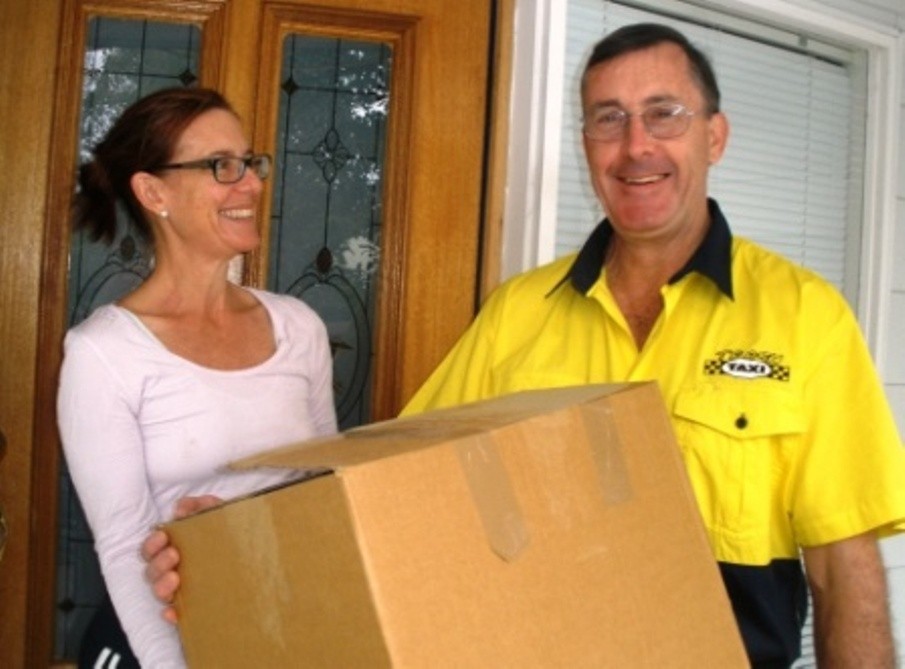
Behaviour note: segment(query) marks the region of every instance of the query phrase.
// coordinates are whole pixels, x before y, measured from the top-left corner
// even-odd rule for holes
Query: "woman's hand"
[[[164,530],[158,529],[151,532],[141,546],[141,555],[147,563],[145,570],[145,576],[158,600],[167,605],[162,614],[163,618],[174,625],[177,621],[177,615],[173,603],[180,584],[180,578],[177,569],[180,559],[179,551],[170,544],[169,537]],[[212,494],[203,496],[182,498],[177,502],[174,517],[178,519],[218,505],[223,501]]]

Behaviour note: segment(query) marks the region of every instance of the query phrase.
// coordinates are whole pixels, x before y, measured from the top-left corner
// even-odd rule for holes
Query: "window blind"
[[[688,5],[691,20],[606,0],[568,0],[563,91],[563,130],[560,157],[555,243],[557,256],[576,251],[603,214],[590,185],[581,145],[579,82],[581,71],[593,45],[606,34],[623,25],[641,21],[658,21],[679,29],[712,60],[722,92],[722,108],[730,121],[730,139],[724,158],[710,173],[710,193],[719,201],[735,234],[747,237],[823,275],[856,304],[861,200],[861,181],[864,116],[863,65],[858,64],[857,54],[773,27],[759,27],[729,16],[723,21],[712,11],[701,21],[700,10]],[[679,13],[684,3],[670,2],[669,8]]]

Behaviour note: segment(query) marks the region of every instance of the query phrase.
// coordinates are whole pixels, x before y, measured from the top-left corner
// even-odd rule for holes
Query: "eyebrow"
[[[679,102],[680,98],[676,95],[663,93],[655,95],[649,96],[642,101],[642,106],[646,107],[667,102]],[[617,107],[623,109],[626,107],[617,99],[611,98],[606,100],[596,101],[587,108],[592,110],[610,107]]]
[[[253,151],[250,149],[248,149],[240,153],[236,153],[230,150],[221,150],[215,151],[209,154],[212,157],[247,157],[253,155]]]
[[[202,157],[195,159],[186,159],[189,160],[213,160],[221,158],[246,158],[254,155],[254,152],[250,148],[243,153],[238,154],[230,150],[223,149],[221,150],[216,150],[206,153]]]

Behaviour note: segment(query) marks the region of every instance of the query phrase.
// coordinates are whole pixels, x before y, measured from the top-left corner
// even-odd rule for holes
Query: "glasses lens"
[[[217,181],[225,184],[234,183],[240,180],[244,174],[246,167],[244,159],[232,157],[223,157],[213,160],[213,166],[214,176]]]
[[[605,108],[596,110],[584,119],[583,125],[584,131],[591,139],[603,141],[612,141],[622,136],[629,115],[623,110],[616,108]]]
[[[691,115],[683,105],[655,105],[644,110],[642,114],[645,126],[653,137],[661,139],[666,139],[679,136],[688,129]]]
[[[248,160],[251,167],[255,174],[261,179],[266,179],[269,175],[271,167],[271,161],[270,156],[263,154],[250,157]]]

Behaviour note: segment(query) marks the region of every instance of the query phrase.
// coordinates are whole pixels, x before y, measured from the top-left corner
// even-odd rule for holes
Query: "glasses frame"
[[[612,136],[602,136],[588,130],[588,117],[582,118],[581,122],[583,134],[591,140],[598,142],[617,142],[623,139],[631,118],[636,117],[640,118],[647,134],[654,139],[672,139],[682,136],[688,131],[692,117],[701,113],[690,109],[680,103],[670,103],[664,102],[650,105],[639,112],[629,112],[615,106],[612,113],[617,114],[620,120],[618,130],[613,132]],[[666,110],[664,109],[672,109],[671,118],[682,118],[683,122],[676,131],[668,130],[664,133],[663,128],[657,129],[652,126],[653,122],[650,117],[653,112]]]
[[[222,184],[230,184],[237,183],[243,179],[249,168],[261,180],[267,179],[272,169],[273,161],[271,155],[264,153],[245,156],[223,156],[166,164],[155,167],[150,171],[157,171],[179,169],[210,169],[214,180]],[[221,163],[225,161],[240,161],[240,166],[237,178],[230,180],[224,180],[220,174]]]

